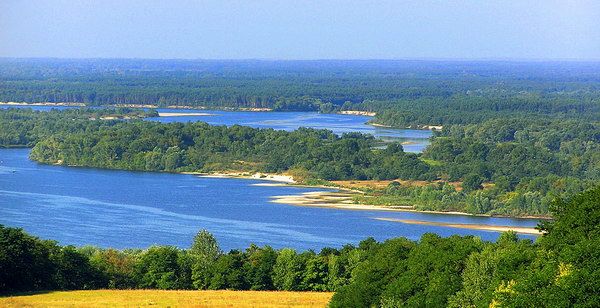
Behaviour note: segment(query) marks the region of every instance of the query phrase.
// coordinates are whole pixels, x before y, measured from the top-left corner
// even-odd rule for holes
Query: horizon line
[[[321,61],[363,61],[421,61],[472,62],[600,62],[600,58],[512,58],[492,57],[470,58],[448,58],[426,57],[387,58],[295,58],[161,58],[129,57],[53,57],[49,56],[39,57],[24,57],[0,56],[0,60],[5,60],[9,59],[18,60],[106,60],[151,60],[155,61],[159,60],[164,61],[227,61],[231,62],[240,61],[253,61],[276,62],[308,62],[312,61],[316,62]]]

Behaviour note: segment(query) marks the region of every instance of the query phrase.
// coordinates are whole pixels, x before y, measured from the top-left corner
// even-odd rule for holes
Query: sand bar
[[[199,174],[197,175],[201,177],[222,178],[237,178],[258,180],[262,180],[278,182],[283,183],[292,184],[296,183],[292,176],[286,175],[275,174],[263,173],[256,173],[252,174],[246,173],[229,173],[226,172],[222,173]]]
[[[172,117],[191,116],[211,116],[215,114],[205,113],[195,113],[189,112],[191,113],[177,112],[160,112],[158,113],[159,117]]]
[[[541,235],[540,231],[534,228],[526,227],[504,226],[493,225],[475,224],[469,224],[451,223],[428,221],[405,219],[383,218],[373,218],[377,220],[396,222],[408,224],[426,225],[447,227],[464,229],[479,230],[501,232],[512,231],[523,234]]]
[[[365,111],[355,110],[343,110],[345,111],[340,111],[339,114],[352,115],[372,116],[374,116],[377,114],[374,112]]]

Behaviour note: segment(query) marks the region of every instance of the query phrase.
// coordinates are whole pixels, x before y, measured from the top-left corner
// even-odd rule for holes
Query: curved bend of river
[[[339,247],[348,243],[355,244],[370,236],[380,240],[402,236],[416,241],[423,233],[432,232],[443,236],[473,234],[487,241],[496,239],[499,232],[460,229],[437,226],[407,224],[378,220],[373,218],[409,219],[442,222],[531,227],[536,225],[537,220],[478,217],[400,212],[358,211],[296,206],[269,202],[271,196],[286,195],[319,190],[315,188],[253,185],[264,181],[238,179],[206,178],[191,175],[108,170],[42,165],[28,159],[29,149],[0,149],[0,224],[23,228],[28,232],[46,239],[53,239],[65,244],[121,248],[143,248],[155,244],[189,247],[195,233],[201,229],[206,229],[215,235],[223,249],[246,248],[251,243],[279,248],[312,249],[318,250],[326,246]]]

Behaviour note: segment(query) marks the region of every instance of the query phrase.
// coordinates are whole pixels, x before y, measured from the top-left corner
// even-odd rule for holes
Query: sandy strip
[[[160,112],[157,114],[161,117],[172,117],[191,116],[211,116],[214,114],[206,113],[192,113],[172,112]]]
[[[415,209],[413,206],[389,206],[361,204],[356,204],[353,199],[360,191],[344,189],[339,191],[322,191],[308,192],[296,195],[291,195],[273,196],[271,202],[278,203],[301,206],[306,206],[325,207],[338,209],[353,210],[381,211],[394,212],[408,212],[434,214],[447,215],[454,215],[478,217],[491,217],[521,219],[528,219],[547,220],[551,218],[545,217],[528,216],[520,217],[514,217],[498,215],[480,214],[476,214],[454,211],[444,211],[422,210]],[[321,187],[327,189],[341,189],[333,187]]]
[[[405,219],[383,218],[373,218],[377,220],[396,222],[408,224],[426,225],[448,227],[455,228],[476,230],[493,231],[499,232],[514,231],[514,232],[524,234],[541,235],[540,231],[534,228],[525,227],[503,226],[490,225],[476,224],[470,224],[450,223],[440,222],[426,221]]]
[[[251,184],[251,186],[255,186],[272,187],[277,187],[288,186],[288,184],[286,183],[254,183],[256,184]]]
[[[296,183],[292,176],[275,174],[261,173],[250,174],[246,173],[212,173],[208,174],[197,174],[201,177],[224,178],[238,178],[245,179],[262,180],[278,182],[290,184]]]
[[[364,111],[356,110],[343,110],[345,111],[340,111],[339,114],[350,115],[355,115],[368,116],[374,117],[376,114],[375,112]]]
[[[392,126],[388,125],[381,124],[377,123],[366,123],[369,125],[376,127],[388,128],[392,128]]]

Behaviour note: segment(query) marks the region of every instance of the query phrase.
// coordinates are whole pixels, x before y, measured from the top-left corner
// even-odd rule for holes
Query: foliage
[[[212,235],[205,231],[199,232],[191,248],[184,250],[169,246],[154,246],[144,250],[130,250],[120,251],[90,247],[75,248],[71,246],[62,246],[30,236],[20,229],[0,226],[0,285],[3,292],[11,292],[60,289],[130,288],[177,289],[287,290],[304,291],[337,291],[331,300],[330,307],[396,307],[400,306],[421,307],[565,307],[569,306],[594,307],[600,303],[597,290],[600,279],[598,228],[600,224],[600,186],[580,194],[568,200],[555,202],[552,207],[556,220],[542,223],[539,227],[546,232],[536,243],[526,240],[520,240],[514,232],[503,233],[495,243],[482,241],[472,236],[443,238],[434,234],[425,234],[418,243],[402,237],[379,243],[372,239],[363,240],[357,247],[347,245],[339,249],[325,248],[318,254],[312,251],[298,252],[288,248],[279,250],[252,245],[244,251],[234,250],[222,254]],[[194,262],[203,255],[210,257],[209,269],[200,276],[192,276]]]

